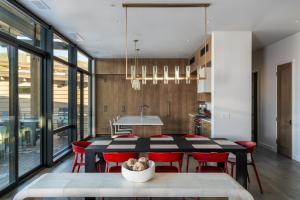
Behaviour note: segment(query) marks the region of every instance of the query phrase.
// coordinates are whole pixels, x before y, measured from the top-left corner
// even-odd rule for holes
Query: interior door
[[[278,66],[277,71],[277,149],[278,153],[282,154],[286,156],[291,157],[292,149],[292,67],[291,63],[286,63]]]

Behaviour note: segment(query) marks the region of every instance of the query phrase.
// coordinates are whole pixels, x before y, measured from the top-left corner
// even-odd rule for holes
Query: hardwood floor
[[[255,156],[264,191],[264,194],[260,194],[259,188],[256,181],[253,170],[249,165],[250,181],[249,190],[256,200],[294,200],[299,199],[300,193],[300,163],[291,160],[283,156],[277,154],[268,150],[262,148],[258,148]],[[39,176],[44,173],[51,172],[71,172],[71,165],[73,160],[73,156],[70,156],[62,162],[56,165],[55,167],[43,170],[37,175],[32,178],[28,181],[21,185],[15,190],[6,195],[7,196],[0,197],[1,200],[12,200],[14,195],[18,191],[25,187],[29,183]],[[191,161],[190,171],[194,171],[195,167],[195,163]],[[57,198],[54,200],[63,200],[63,198]],[[116,199],[115,197],[110,199]],[[157,197],[152,199],[158,199]],[[202,200],[207,198],[201,198]],[[81,198],[76,198],[78,200]],[[83,172],[83,169],[80,171]],[[184,168],[185,170],[185,163]]]

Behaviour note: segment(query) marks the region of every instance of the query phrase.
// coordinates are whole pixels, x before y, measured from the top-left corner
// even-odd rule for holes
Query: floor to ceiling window
[[[79,135],[81,136],[82,140],[91,136],[91,126],[90,95],[90,62],[91,64],[89,57],[79,51],[77,51],[77,103],[77,108],[78,124],[76,129],[80,131]]]
[[[41,114],[40,109],[40,99],[41,81],[40,77],[41,73],[41,58],[33,54],[23,51],[19,50],[18,53],[18,108],[19,112],[18,117],[18,131],[19,129],[18,138],[18,161],[19,177],[26,173],[35,168],[41,164],[41,129],[40,118]]]
[[[52,27],[20,5],[17,1],[5,1],[0,1],[0,196],[7,189],[17,185],[22,180],[36,170],[44,165],[51,165],[65,153],[70,152],[71,141],[86,139],[90,134],[91,126],[90,89],[90,69],[91,57],[76,45],[58,32]]]
[[[10,70],[9,53],[11,46],[8,45],[0,41],[0,190],[15,182],[15,178],[14,176],[15,172],[14,165],[14,160],[10,157],[15,153],[14,145],[11,143],[13,135],[12,129],[13,127],[13,117],[10,112],[9,108],[10,94],[10,80],[9,82],[10,74]]]
[[[53,69],[53,111],[52,120],[54,132],[53,137],[53,152],[54,158],[58,154],[63,151],[70,146],[71,139],[70,130],[69,112],[69,62],[68,64],[69,58],[69,44],[61,38],[54,33],[53,42],[54,49],[53,52],[54,56]]]

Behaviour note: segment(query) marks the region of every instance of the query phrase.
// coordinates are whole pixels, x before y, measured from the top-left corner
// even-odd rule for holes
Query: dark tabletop
[[[172,141],[164,141],[166,140],[154,141],[150,140],[150,138],[138,138],[138,140],[132,141],[117,141],[109,137],[104,137],[98,138],[95,140],[111,140],[109,145],[93,145],[93,144],[86,148],[86,152],[143,152],[233,152],[231,153],[245,152],[246,150],[245,148],[239,145],[221,145],[216,143],[215,141],[220,140],[227,140],[224,138],[213,138],[208,140],[194,141],[187,140],[183,137],[175,136]],[[150,148],[150,144],[158,144],[162,145],[167,144],[176,144],[179,148],[169,149],[156,149]],[[110,145],[124,145],[136,145],[134,149],[106,149]],[[222,148],[201,148],[201,149],[192,147],[196,144],[206,144],[204,145],[214,144],[219,146]]]

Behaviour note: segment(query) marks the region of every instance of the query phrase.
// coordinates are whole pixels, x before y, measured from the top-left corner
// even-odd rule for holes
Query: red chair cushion
[[[179,171],[177,167],[173,166],[156,166],[155,171],[159,173],[169,173],[167,172],[174,173],[178,173]]]
[[[108,172],[111,173],[121,173],[121,166],[114,166],[110,167]]]

